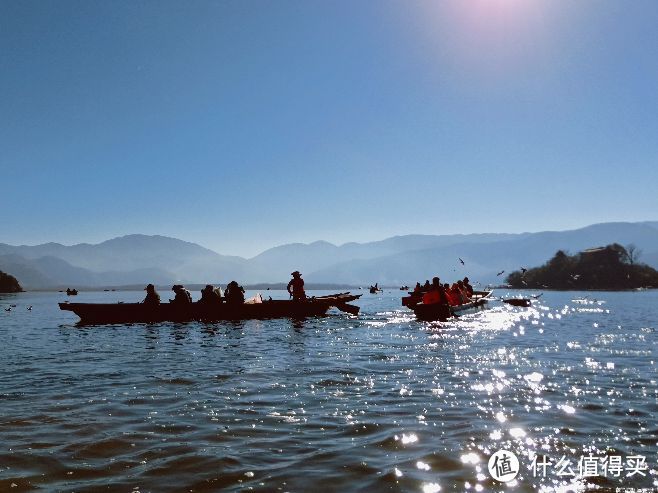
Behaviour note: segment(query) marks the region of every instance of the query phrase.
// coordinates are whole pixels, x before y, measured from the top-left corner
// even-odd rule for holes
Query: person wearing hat
[[[170,302],[182,305],[191,304],[192,300],[190,292],[183,287],[185,286],[179,285],[175,285],[171,287],[175,294],[174,300],[170,300]]]
[[[147,291],[146,296],[143,301],[144,304],[153,305],[160,305],[160,297],[158,293],[157,293],[153,284],[149,284],[143,289]]]
[[[463,280],[463,284],[468,296],[471,297],[473,296],[474,290],[472,286],[469,281],[469,278],[467,277],[466,276]]]
[[[304,281],[301,277],[301,273],[299,271],[295,271],[290,274],[294,277],[290,281],[287,286],[287,290],[294,300],[297,301],[305,300],[306,298],[304,287]]]

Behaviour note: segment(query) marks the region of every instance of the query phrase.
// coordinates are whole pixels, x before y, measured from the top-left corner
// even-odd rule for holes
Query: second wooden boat
[[[471,299],[471,302],[458,305],[449,305],[441,303],[436,303],[426,304],[422,303],[422,296],[408,299],[412,297],[403,298],[403,304],[413,310],[418,319],[424,321],[445,321],[461,313],[486,306],[492,294],[492,291],[475,291]],[[413,300],[418,300],[415,304]]]

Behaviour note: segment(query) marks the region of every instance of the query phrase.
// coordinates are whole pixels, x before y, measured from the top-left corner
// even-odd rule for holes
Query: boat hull
[[[361,295],[351,295],[346,292],[337,295],[313,298],[304,301],[282,300],[270,300],[259,303],[232,304],[220,303],[213,304],[195,303],[184,305],[165,303],[158,305],[149,305],[141,303],[114,303],[110,304],[94,303],[59,303],[60,310],[73,311],[80,319],[80,324],[113,324],[175,322],[206,321],[282,318],[302,318],[325,315],[332,306],[340,308],[350,301],[357,299]]]

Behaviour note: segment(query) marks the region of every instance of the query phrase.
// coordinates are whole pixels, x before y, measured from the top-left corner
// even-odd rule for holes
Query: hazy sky
[[[520,232],[570,228],[609,220],[658,220],[658,1],[622,0],[317,1],[71,1],[24,0],[0,2],[0,177],[2,181],[0,242],[15,244],[97,242],[128,233],[162,234],[196,242],[220,252],[250,256],[276,244],[323,239],[336,243],[373,240],[404,233]]]

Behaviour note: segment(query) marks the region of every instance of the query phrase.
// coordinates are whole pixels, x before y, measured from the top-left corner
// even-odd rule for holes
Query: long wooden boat
[[[408,307],[413,310],[418,319],[424,321],[446,321],[450,318],[460,313],[485,306],[492,294],[492,291],[475,291],[471,298],[471,302],[458,305],[450,305],[438,303],[426,304],[422,303],[422,295],[403,298],[403,305]]]
[[[305,301],[283,300],[269,300],[240,304],[214,303],[194,303],[187,305],[180,305],[172,303],[162,303],[158,305],[150,305],[142,303],[59,303],[60,310],[73,311],[80,318],[80,324],[94,325],[99,324],[175,322],[232,320],[277,318],[301,318],[325,315],[331,307],[356,315],[360,307],[348,304],[362,295],[353,295],[347,292],[309,298]]]

